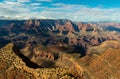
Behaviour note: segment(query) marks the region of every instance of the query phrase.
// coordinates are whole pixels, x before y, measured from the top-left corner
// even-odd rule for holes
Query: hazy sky
[[[82,22],[91,21],[120,21],[120,0],[0,0],[0,19],[24,19],[33,18],[42,19],[69,19],[75,21],[84,21]]]

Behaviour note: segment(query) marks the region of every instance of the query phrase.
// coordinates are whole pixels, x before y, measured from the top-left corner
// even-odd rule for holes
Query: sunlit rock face
[[[49,68],[50,66],[48,68],[44,68],[40,67],[38,63],[37,64],[30,60],[26,57],[20,53],[19,49],[12,43],[10,43],[8,44],[2,48],[0,50],[0,65],[1,63],[0,70],[0,78],[2,79],[6,78],[13,79],[24,79],[22,78],[26,79],[30,78],[32,79],[36,79],[53,78],[65,78],[72,79],[70,78],[74,79],[78,78],[80,79],[84,79],[83,71],[82,70],[80,66],[76,63],[76,64],[68,58],[68,61],[72,63],[71,66],[72,67],[65,68],[64,65],[61,67],[53,68]],[[52,58],[51,54],[42,53],[42,55],[40,52],[36,52],[35,55],[40,56],[44,56],[49,60],[54,60],[54,58]],[[45,63],[47,64],[52,62],[47,61],[49,62],[44,62],[45,65]],[[74,66],[76,70],[72,70],[73,67],[74,69]],[[61,61],[64,61],[64,57],[63,59]],[[60,62],[61,64],[60,60],[57,62]],[[45,61],[44,59],[42,62]],[[45,56],[49,55],[48,56],[48,57]]]
[[[119,27],[116,27],[116,24],[112,24],[109,26],[105,25],[107,24],[95,23],[94,23],[73,22],[69,20],[60,19],[56,20],[52,19],[29,19],[27,20],[0,20],[0,63],[3,64],[0,68],[3,73],[1,74],[0,72],[0,78],[6,77],[6,75],[12,79],[18,79],[18,75],[24,74],[26,74],[21,76],[22,79],[29,79],[27,78],[38,79],[50,78],[52,79],[53,77],[57,79],[63,78],[64,79],[89,79],[96,78],[100,79],[113,78],[120,78],[116,75],[118,75],[119,69],[118,67],[119,65],[118,61],[119,59],[120,37]],[[97,76],[96,70],[98,73],[104,75],[102,76]],[[13,72],[12,76],[8,73]],[[110,72],[116,72],[116,74],[112,73]],[[99,71],[101,67],[102,69],[103,70]],[[106,71],[108,73],[102,73]],[[113,67],[114,64],[116,68]],[[52,75],[50,74],[54,74],[54,76]],[[111,76],[107,75],[110,74]],[[117,26],[119,25],[118,23]],[[91,70],[94,69],[93,71]]]

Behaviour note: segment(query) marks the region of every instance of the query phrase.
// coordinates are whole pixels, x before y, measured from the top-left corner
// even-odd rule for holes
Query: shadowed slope
[[[16,52],[18,50],[14,49],[14,45],[15,44],[11,43],[7,45],[1,49],[0,50],[0,65],[1,63],[0,68],[0,79],[61,79],[59,78],[64,79],[85,79],[81,76],[83,75],[75,76],[79,74],[75,74],[75,75],[71,73],[69,68],[42,68],[34,69],[27,66],[26,65],[23,61],[25,60],[23,59],[24,60],[20,59],[20,57],[18,56],[22,56],[21,55],[17,56],[13,50],[13,48]]]

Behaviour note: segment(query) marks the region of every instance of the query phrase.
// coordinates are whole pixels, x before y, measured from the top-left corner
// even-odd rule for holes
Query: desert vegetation
[[[78,73],[78,72],[75,65],[75,67],[74,69],[71,67],[74,67],[74,66],[68,67],[70,68],[63,68],[65,67],[61,68],[60,67],[58,68],[36,68],[38,69],[31,68],[25,65],[27,64],[21,59],[20,58],[13,50],[13,48],[14,44],[11,43],[7,45],[1,49],[0,50],[0,65],[1,63],[0,68],[0,79],[83,79],[82,72],[78,71],[80,72]],[[80,75],[79,73],[81,73]]]

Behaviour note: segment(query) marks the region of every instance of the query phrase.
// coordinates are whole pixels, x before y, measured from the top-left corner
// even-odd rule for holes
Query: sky
[[[107,21],[115,21],[119,22],[120,20],[120,0],[0,0],[0,19],[68,19],[73,21],[82,22],[90,22]]]

